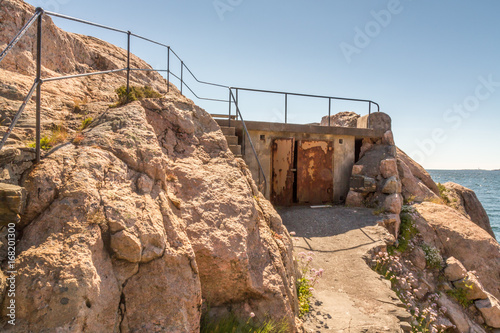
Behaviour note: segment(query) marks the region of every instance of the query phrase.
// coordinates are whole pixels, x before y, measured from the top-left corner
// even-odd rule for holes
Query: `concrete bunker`
[[[379,139],[383,137],[385,129],[378,126],[369,125],[373,118],[379,118],[376,114],[388,116],[382,113],[373,113],[368,121],[368,115],[358,119],[356,127],[322,126],[318,124],[310,124],[304,125],[247,121],[245,123],[262,168],[262,172],[251,148],[248,138],[245,133],[241,120],[216,119],[227,138],[232,151],[244,159],[252,173],[254,179],[266,197],[276,206],[335,204],[343,204],[349,191],[349,183],[353,165],[359,159],[362,140],[366,138]]]

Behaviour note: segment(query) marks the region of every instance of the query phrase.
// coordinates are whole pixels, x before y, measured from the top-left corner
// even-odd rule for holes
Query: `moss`
[[[124,105],[128,103],[146,98],[160,98],[163,96],[149,86],[140,87],[134,86],[129,87],[129,91],[127,94],[127,90],[126,86],[122,86],[115,90],[118,96],[118,102],[110,106],[112,107],[116,107]]]

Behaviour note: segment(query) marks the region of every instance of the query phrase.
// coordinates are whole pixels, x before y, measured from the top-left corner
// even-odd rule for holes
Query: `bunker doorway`
[[[271,200],[274,205],[281,206],[289,206],[293,204],[308,204],[313,205],[329,203],[333,201],[333,159],[334,155],[333,142],[320,140],[296,140],[293,138],[279,138],[274,140],[272,147],[272,175]]]

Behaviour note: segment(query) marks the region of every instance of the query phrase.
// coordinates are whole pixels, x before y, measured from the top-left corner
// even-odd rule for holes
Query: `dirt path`
[[[376,225],[378,218],[372,214],[372,210],[368,209],[338,207],[314,209],[308,207],[294,207],[278,210],[289,231],[295,231],[300,240],[296,242],[295,252],[312,251],[314,255],[313,268],[324,268],[324,275],[315,288],[315,298],[313,307],[305,322],[305,327],[308,332],[342,332],[349,333],[402,332],[402,326],[406,328],[410,325],[400,322],[409,320],[407,312],[401,308],[402,304],[390,288],[390,284],[369,268],[363,258],[370,249],[384,245],[384,238],[388,236],[385,229]]]

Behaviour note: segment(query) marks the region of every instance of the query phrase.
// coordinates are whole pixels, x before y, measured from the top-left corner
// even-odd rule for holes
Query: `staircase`
[[[236,136],[235,129],[234,127],[229,127],[221,126],[221,129],[227,141],[230,151],[237,157],[242,157],[241,149],[241,145],[238,144],[238,137]]]

